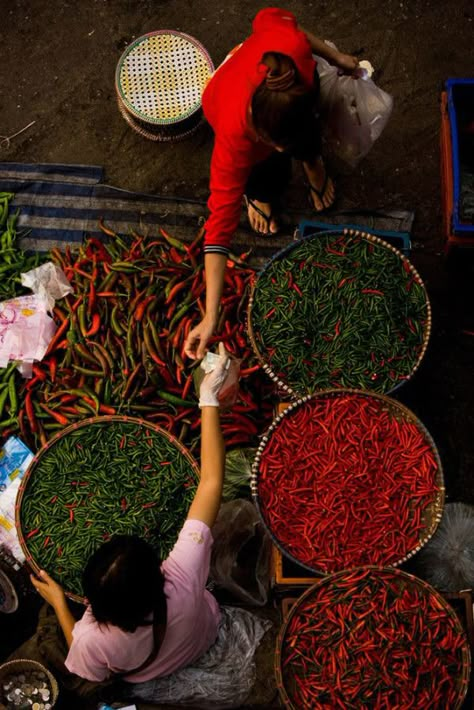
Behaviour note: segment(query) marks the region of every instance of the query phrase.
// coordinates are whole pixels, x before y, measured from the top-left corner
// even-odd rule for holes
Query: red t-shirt
[[[242,200],[247,180],[253,166],[270,155],[274,149],[258,140],[248,124],[248,109],[253,93],[264,79],[267,71],[261,64],[263,53],[271,51],[286,54],[292,58],[303,80],[308,86],[312,86],[316,63],[313,58],[310,44],[304,32],[298,30],[296,19],[292,13],[279,8],[268,8],[260,11],[254,19],[251,36],[218,68],[205,89],[202,100],[204,114],[215,132],[215,140],[210,169],[210,197],[208,203],[210,214],[206,224],[204,251],[228,254],[231,239],[238,226]]]

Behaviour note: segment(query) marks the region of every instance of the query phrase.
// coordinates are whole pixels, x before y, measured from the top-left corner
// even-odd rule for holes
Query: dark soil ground
[[[442,231],[439,168],[440,91],[446,78],[472,76],[473,5],[470,0],[448,3],[443,0],[343,0],[339,3],[290,1],[283,5],[294,12],[302,25],[321,37],[331,39],[343,50],[369,58],[377,70],[376,81],[395,98],[394,112],[385,132],[356,172],[338,180],[338,208],[406,208],[415,211],[412,260],[426,282],[433,308],[433,332],[425,360],[413,381],[405,385],[397,396],[418,415],[431,432],[439,448],[444,467],[448,500],[474,504],[474,398],[473,379],[474,341],[473,254],[466,249],[448,265],[443,257],[444,239]],[[35,162],[84,163],[104,165],[108,183],[135,191],[202,200],[207,198],[212,135],[207,127],[184,142],[173,144],[151,143],[131,130],[117,111],[114,87],[114,71],[122,50],[136,37],[160,28],[178,29],[197,37],[208,49],[216,66],[231,48],[248,35],[252,18],[264,3],[232,0],[224,5],[195,0],[83,0],[79,2],[29,0],[12,0],[3,4],[1,16],[2,79],[0,83],[0,133],[10,136],[34,119],[36,125],[1,148],[0,160]],[[298,172],[289,192],[289,205],[302,210],[307,203],[301,176]],[[269,644],[260,678],[264,686],[272,674],[272,656]],[[0,617],[0,636],[14,633]],[[276,707],[275,699],[265,706]]]

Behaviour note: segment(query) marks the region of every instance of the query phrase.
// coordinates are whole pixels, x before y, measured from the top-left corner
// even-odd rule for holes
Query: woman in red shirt
[[[214,74],[203,94],[203,110],[216,135],[210,170],[210,197],[208,203],[210,215],[207,221],[204,245],[207,290],[205,318],[189,334],[186,344],[186,352],[190,358],[203,358],[208,341],[216,326],[225,268],[231,239],[239,223],[242,198],[246,199],[250,224],[255,231],[262,234],[277,232],[278,226],[275,215],[282,192],[289,179],[292,157],[302,161],[308,183],[310,199],[317,212],[330,206],[334,200],[334,186],[322,162],[318,116],[319,82],[313,52],[323,57],[346,72],[353,72],[359,63],[355,57],[338,52],[310,33],[299,28],[293,14],[277,8],[267,8],[258,13],[253,23],[251,36],[232,52]]]

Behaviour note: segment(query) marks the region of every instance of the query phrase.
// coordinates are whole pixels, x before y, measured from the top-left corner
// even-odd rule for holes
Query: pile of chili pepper
[[[377,395],[333,391],[311,397],[295,406],[272,425],[266,443],[262,443],[255,461],[258,503],[267,526],[284,552],[315,571],[327,573],[365,564],[388,565],[397,564],[432,534],[442,503],[441,472],[433,442],[420,423],[395,401],[389,404],[385,398]]]
[[[386,393],[409,377],[419,363],[430,331],[430,307],[422,281],[408,261],[389,247],[356,234],[320,235],[307,239],[285,250],[264,268],[256,282],[249,313],[251,327],[260,356],[276,378],[296,393],[302,395],[333,387],[356,388]]]
[[[201,234],[190,244],[183,243],[161,230],[160,236],[147,238],[137,235],[119,236],[102,224],[108,243],[90,237],[78,252],[52,250],[51,257],[63,270],[73,286],[74,294],[58,302],[53,312],[59,327],[44,359],[33,366],[33,377],[19,393],[18,427],[14,420],[6,433],[16,433],[19,427],[23,439],[33,448],[43,444],[50,436],[70,423],[98,414],[133,414],[163,426],[191,447],[195,446],[199,434],[200,414],[193,384],[193,363],[185,358],[184,343],[190,329],[203,317],[205,298],[205,279],[201,251]],[[223,429],[228,447],[251,444],[272,417],[269,382],[263,377],[245,337],[244,318],[250,283],[254,273],[241,258],[228,261],[219,324],[210,344],[223,341],[230,352],[242,358],[240,399],[233,409],[222,416]]]
[[[21,284],[20,275],[36,267],[46,258],[38,253],[30,254],[21,249],[18,244],[17,224],[18,212],[12,212],[11,205],[14,193],[0,192],[0,301],[6,300],[22,294],[27,290]]]
[[[162,559],[166,558],[179,533],[194,495],[198,466],[167,434],[145,424],[129,421],[103,419],[81,425],[54,440],[38,457],[21,487],[19,517],[23,540],[29,555],[39,568],[47,570],[68,592],[82,596],[81,579],[86,562],[94,551],[113,534],[136,534],[147,539],[156,549]]]
[[[398,570],[364,568],[333,575],[313,587],[298,600],[282,630],[277,658],[277,674],[285,706],[292,709],[315,708],[354,710],[361,708],[393,708],[435,710],[460,708],[467,690],[470,662],[469,645],[456,614],[436,591],[420,580]]]

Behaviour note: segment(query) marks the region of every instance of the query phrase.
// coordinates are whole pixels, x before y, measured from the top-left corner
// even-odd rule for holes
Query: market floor
[[[345,51],[358,54],[370,60],[377,70],[376,81],[395,98],[393,115],[384,134],[354,174],[337,179],[338,209],[368,208],[373,209],[394,208],[415,210],[412,261],[426,282],[433,309],[433,332],[426,357],[414,380],[403,387],[397,396],[423,420],[439,447],[445,474],[448,500],[474,503],[474,398],[473,379],[474,341],[473,258],[466,251],[448,267],[443,257],[440,197],[439,160],[440,91],[446,78],[473,75],[472,54],[473,9],[471,0],[459,0],[449,5],[442,0],[362,0],[338,2],[291,0],[283,4],[296,14],[301,25],[334,42]],[[265,3],[240,0],[221,5],[198,0],[83,0],[79,3],[62,1],[10,0],[2,14],[2,81],[0,85],[1,134],[10,136],[33,120],[35,125],[0,148],[0,160],[34,162],[102,164],[109,184],[130,190],[206,200],[213,135],[207,127],[180,144],[151,143],[131,130],[117,111],[113,75],[121,52],[134,38],[160,28],[178,29],[197,37],[207,48],[217,66],[229,50],[249,34],[252,17]],[[301,208],[308,204],[301,175],[297,173],[288,195],[290,207]],[[270,652],[261,678],[272,676],[272,656]]]

